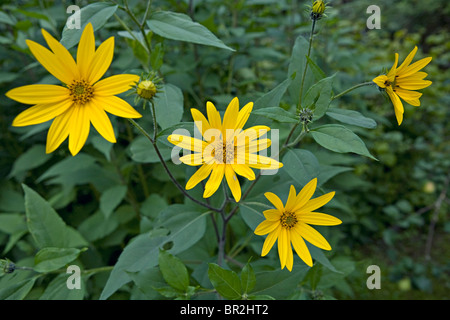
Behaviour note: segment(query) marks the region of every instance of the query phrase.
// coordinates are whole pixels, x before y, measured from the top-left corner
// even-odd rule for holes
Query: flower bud
[[[321,19],[324,14],[326,8],[326,4],[321,0],[317,0],[313,2],[311,9],[311,19],[313,20],[317,20]]]
[[[148,100],[153,98],[155,95],[157,91],[156,85],[153,82],[149,80],[145,80],[140,82],[137,86],[136,92],[140,97]]]

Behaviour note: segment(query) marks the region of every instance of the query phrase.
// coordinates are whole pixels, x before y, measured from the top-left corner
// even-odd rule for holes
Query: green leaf
[[[68,275],[64,273],[59,275],[52,280],[48,285],[43,293],[39,298],[39,300],[58,300],[62,301],[73,300],[83,300],[84,296],[86,292],[86,286],[83,281],[83,276],[81,279],[82,283],[80,289],[68,289],[67,284]]]
[[[155,96],[154,101],[157,122],[162,129],[165,129],[176,124],[180,122],[182,118],[184,110],[183,100],[184,100],[182,91],[176,86],[171,84],[164,84],[160,92]]]
[[[355,169],[348,167],[338,166],[324,165],[320,165],[320,168],[318,177],[318,185],[322,185],[330,179],[337,175],[341,173],[350,171]]]
[[[94,31],[99,30],[106,22],[116,11],[119,5],[113,5],[109,3],[101,2],[96,2],[83,7],[78,13],[80,17],[81,21],[81,29],[68,29],[66,24],[63,30],[61,39],[60,43],[65,47],[69,49],[78,44],[85,27],[88,23],[92,24]]]
[[[279,107],[269,107],[267,108],[263,108],[255,110],[251,113],[254,115],[258,115],[263,116],[281,123],[297,123],[298,121],[295,114],[287,111]]]
[[[288,68],[288,77],[292,77],[295,73],[295,77],[292,82],[288,89],[289,94],[292,100],[292,104],[298,105],[299,99],[299,92],[304,71],[307,59],[306,58],[308,52],[309,42],[302,36],[298,36],[294,44]],[[305,93],[311,85],[313,80],[313,76],[310,68],[306,71],[305,81],[303,89],[303,97]]]
[[[132,159],[137,162],[144,163],[159,163],[159,158],[151,142],[144,136],[140,136],[133,140],[130,146],[130,150]],[[164,160],[169,160],[171,157],[172,148],[170,148],[166,145],[159,141],[158,140],[157,145],[159,150]]]
[[[332,83],[335,75],[325,78],[316,83],[308,90],[304,96],[302,103],[302,107],[308,107],[313,110],[313,121],[320,119],[324,115],[327,110],[332,98]]]
[[[132,280],[126,272],[136,272],[156,266],[158,262],[159,250],[164,244],[171,243],[173,247],[169,250],[171,254],[177,254],[189,248],[202,238],[206,230],[206,216],[209,212],[201,214],[197,211],[198,209],[183,205],[177,204],[170,206],[161,213],[161,220],[154,228],[165,228],[170,231],[169,235],[150,238],[148,234],[142,234],[132,239],[122,252],[110,275],[102,293],[100,299],[106,299],[125,284]]]
[[[102,194],[100,198],[100,209],[107,219],[116,208],[122,201],[125,197],[127,192],[127,186],[122,185],[118,185],[105,190]]]
[[[340,125],[330,124],[332,125],[325,125],[311,130],[311,134],[315,141],[320,145],[325,148],[335,152],[342,153],[346,153],[351,152],[365,156],[375,160],[378,160],[371,155],[366,146],[364,142],[352,131],[344,126]]]
[[[326,76],[326,75],[320,67],[311,59],[307,56],[306,57],[306,58],[308,62],[308,67],[311,68],[312,71],[316,79],[316,80],[320,80],[327,77]]]
[[[150,14],[150,16],[147,22],[148,27],[155,33],[165,38],[175,40],[188,42],[216,47],[233,51],[235,50],[227,46],[210,31],[205,27],[197,22],[193,22],[191,18],[185,14],[166,11],[158,11]]]
[[[265,220],[265,218],[262,212],[263,211],[271,208],[261,203],[261,210],[258,210],[249,206],[248,204],[240,202],[239,205],[239,212],[246,224],[253,230],[255,230],[258,225],[263,221]]]
[[[180,259],[172,255],[165,250],[161,250],[159,254],[159,258],[158,260],[161,272],[165,281],[172,287],[185,293],[189,285],[189,277],[188,272],[185,266]]]
[[[360,113],[356,111],[336,108],[330,108],[326,113],[326,115],[334,119],[344,123],[361,127],[365,128],[372,129],[376,128],[377,124],[373,119],[365,117]]]
[[[241,282],[238,276],[234,271],[228,270],[222,268],[216,264],[210,262],[208,270],[208,276],[212,284],[219,294],[225,298],[232,300],[241,299]]]
[[[0,300],[23,300],[27,295],[33,287],[37,277],[32,277],[34,278],[24,280],[17,283],[11,286],[0,288]]]
[[[247,262],[247,263],[242,270],[240,275],[241,281],[241,287],[244,294],[248,294],[254,287],[256,282],[256,279],[254,271],[249,262]]]
[[[76,157],[68,157],[53,165],[35,181],[39,183],[45,180],[54,177],[58,177],[60,181],[65,179],[63,178],[72,172],[76,172],[84,168],[90,167],[96,162],[95,158],[89,155],[83,153],[79,153]]]
[[[314,154],[307,150],[297,149],[292,150],[288,150],[282,160],[283,165],[283,169],[301,186],[305,185],[310,181],[315,178],[319,175],[320,168],[319,163],[317,159]]]
[[[276,299],[285,299],[296,289],[298,285],[305,276],[309,269],[309,267],[303,263],[298,264],[294,263],[293,268],[291,272],[285,269],[284,270],[266,271],[258,272],[255,274],[256,278],[256,284],[252,292],[252,295],[267,295]]]
[[[17,177],[21,173],[38,167],[46,162],[51,158],[52,154],[46,154],[45,150],[45,146],[41,145],[34,145],[24,153],[19,156],[14,163],[11,171],[8,177]]]
[[[280,104],[281,100],[290,84],[292,83],[293,77],[288,77],[288,78],[278,85],[273,89],[256,100],[254,104],[253,113],[258,109],[263,108],[277,106],[281,105]]]
[[[35,258],[35,265],[34,270],[41,272],[48,272],[56,270],[61,268],[78,258],[80,253],[87,250],[87,248],[83,249],[69,248],[62,248],[49,247],[41,249],[36,255]]]
[[[76,230],[71,227],[66,225],[49,203],[33,190],[26,185],[22,184],[25,194],[25,205],[28,229],[32,235],[36,243],[39,248],[51,247],[66,248],[84,246],[88,245],[81,235]]]

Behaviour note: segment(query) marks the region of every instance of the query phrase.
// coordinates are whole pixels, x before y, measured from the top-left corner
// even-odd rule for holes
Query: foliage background
[[[340,92],[356,84],[370,80],[392,65],[395,51],[403,59],[416,44],[419,48],[417,58],[432,56],[433,60],[425,69],[434,84],[422,91],[421,107],[406,106],[404,123],[399,127],[396,123],[391,103],[373,87],[363,87],[334,102],[332,107],[356,110],[378,122],[374,130],[351,127],[364,141],[370,151],[379,161],[350,154],[332,154],[319,146],[308,135],[301,143],[301,148],[313,152],[321,166],[349,167],[326,182],[325,189],[337,191],[338,200],[325,211],[344,220],[339,227],[318,229],[331,243],[333,250],[324,254],[322,261],[309,270],[298,259],[291,275],[287,270],[277,271],[283,289],[258,291],[282,299],[450,299],[449,256],[450,231],[448,194],[450,161],[449,30],[450,4],[446,1],[332,1],[326,17],[318,22],[312,54],[314,60],[328,76],[337,72],[333,86],[334,92]],[[113,146],[92,132],[81,154],[72,159],[65,144],[52,154],[45,155],[46,124],[22,128],[11,128],[12,120],[24,107],[6,98],[3,93],[14,87],[35,83],[56,83],[29,53],[24,39],[42,42],[40,28],[45,28],[59,39],[68,16],[65,10],[72,1],[3,1],[0,10],[0,101],[1,113],[0,178],[0,254],[20,266],[33,266],[38,246],[26,227],[23,184],[34,190],[55,209],[64,222],[82,235],[87,252],[78,252],[76,263],[88,270],[82,292],[67,296],[63,294],[64,275],[55,271],[34,279],[34,271],[18,270],[0,277],[0,296],[33,299],[98,299],[109,277],[109,271],[132,238],[151,230],[156,240],[148,245],[157,248],[158,231],[163,234],[168,220],[174,225],[184,223],[176,220],[176,210],[168,205],[185,203],[184,197],[169,181],[151,148],[125,120],[112,118],[119,141]],[[206,27],[234,51],[164,39],[154,34],[151,40],[155,49],[152,63],[168,83],[180,89],[172,88],[171,105],[180,108],[159,123],[163,129],[180,121],[192,121],[188,110],[193,107],[203,110],[208,99],[222,109],[236,95],[242,103],[256,100],[285,80],[294,42],[298,34],[309,38],[310,22],[305,1],[244,0],[228,1],[173,1],[152,1],[152,8],[184,13]],[[245,212],[233,218],[228,231],[227,253],[237,262],[228,266],[243,277],[241,269],[251,257],[251,266],[259,273],[279,270],[275,248],[265,260],[258,257],[263,240],[248,229]],[[205,219],[205,223],[192,231],[201,237],[191,248],[176,255],[188,269],[192,298],[214,298],[214,293],[193,288],[212,286],[202,275],[207,269],[207,262],[215,262],[215,241],[210,221]],[[125,36],[119,22],[112,16],[95,35],[102,41],[113,34],[116,39],[115,56],[109,72],[113,74],[138,71],[144,58],[143,48],[137,41]],[[129,273],[133,280],[112,295],[110,299],[161,299],[176,296],[167,286],[157,266],[144,272]],[[366,29],[366,8],[373,3],[381,8],[381,30]],[[368,290],[366,268],[373,264],[381,266],[381,290]],[[190,169],[168,163],[182,185]],[[139,18],[145,10],[145,3],[130,0],[130,7]],[[253,192],[255,198],[267,190],[262,182]],[[131,20],[120,9],[115,13],[128,24]],[[288,132],[287,123],[277,123],[282,135]],[[280,105],[288,110],[290,101],[285,95]],[[297,280],[292,288],[285,285],[290,276]],[[149,112],[142,123],[151,127]],[[76,1],[81,8],[93,2]],[[260,123],[264,118],[254,116],[254,123]],[[169,146],[162,146],[168,159]]]

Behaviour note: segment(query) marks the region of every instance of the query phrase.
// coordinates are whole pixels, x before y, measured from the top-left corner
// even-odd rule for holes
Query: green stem
[[[371,85],[375,85],[375,83],[371,81],[369,82],[365,82],[354,86],[332,97],[332,100],[336,99],[360,87]]]
[[[297,112],[300,110],[301,106],[302,98],[304,83],[308,66],[310,60],[306,59],[306,62],[304,70],[302,77],[300,90],[299,95],[299,102],[297,108]],[[317,20],[313,19],[311,31],[309,40],[309,44],[307,57],[310,58],[310,56],[312,45],[313,37],[315,26],[316,21]]]

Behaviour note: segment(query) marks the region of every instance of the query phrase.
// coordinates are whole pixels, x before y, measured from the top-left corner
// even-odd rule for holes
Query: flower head
[[[62,86],[58,85],[38,84],[22,86],[8,91],[6,96],[21,103],[35,105],[21,113],[14,119],[13,126],[26,126],[42,123],[53,119],[47,137],[46,153],[50,153],[57,149],[65,139],[69,136],[69,149],[72,155],[76,155],[84,145],[88,137],[91,123],[94,127],[104,138],[112,143],[116,142],[114,131],[109,118],[106,112],[125,118],[138,118],[142,116],[125,101],[115,96],[128,90],[140,77],[136,75],[128,74],[116,75],[100,80],[111,64],[114,50],[114,36],[104,41],[96,50],[93,26],[89,23],[85,28],[82,34],[77,51],[77,61],[74,60],[68,50],[55,39],[46,30],[41,31],[51,51],[33,41],[27,40],[26,42],[31,52],[40,63],[54,76],[64,84]]]
[[[394,106],[395,113],[399,126],[402,122],[403,118],[404,108],[400,98],[406,102],[414,106],[420,106],[419,99],[423,94],[412,90],[417,90],[425,88],[432,84],[432,82],[428,80],[422,80],[427,76],[426,72],[418,72],[427,65],[432,59],[431,57],[424,58],[410,65],[417,51],[417,45],[409,54],[400,66],[398,68],[398,53],[395,53],[395,60],[393,65],[389,72],[385,75],[381,75],[373,79],[373,80],[380,88],[385,90]]]
[[[330,201],[334,196],[335,192],[331,192],[311,200],[317,185],[317,179],[315,178],[305,185],[303,189],[297,194],[294,186],[291,185],[287,201],[285,207],[279,197],[270,192],[265,193],[266,198],[275,206],[275,209],[270,209],[263,212],[266,219],[258,225],[254,232],[255,234],[260,235],[268,234],[263,246],[261,255],[265,257],[277,240],[278,242],[278,251],[282,270],[286,266],[290,272],[293,266],[293,253],[291,247],[291,243],[299,256],[308,266],[312,267],[312,259],[304,240],[324,250],[331,250],[331,247],[325,238],[318,232],[309,225],[335,226],[342,223],[342,221],[330,215],[313,211],[321,207]]]
[[[236,202],[241,199],[241,189],[236,173],[250,180],[255,180],[255,174],[251,168],[262,169],[276,169],[282,167],[281,163],[271,158],[255,153],[267,149],[271,144],[271,139],[258,139],[271,129],[265,126],[256,126],[243,130],[244,125],[249,117],[253,107],[253,103],[248,103],[240,111],[238,98],[233,98],[226,110],[222,121],[220,114],[211,102],[207,102],[207,110],[208,120],[198,109],[191,109],[192,116],[199,131],[202,135],[202,140],[178,134],[173,134],[168,137],[169,142],[182,148],[193,151],[194,153],[182,156],[179,161],[192,166],[202,165],[192,176],[186,184],[186,190],[194,188],[199,182],[211,176],[205,185],[203,197],[208,198],[216,192],[224,176]]]

